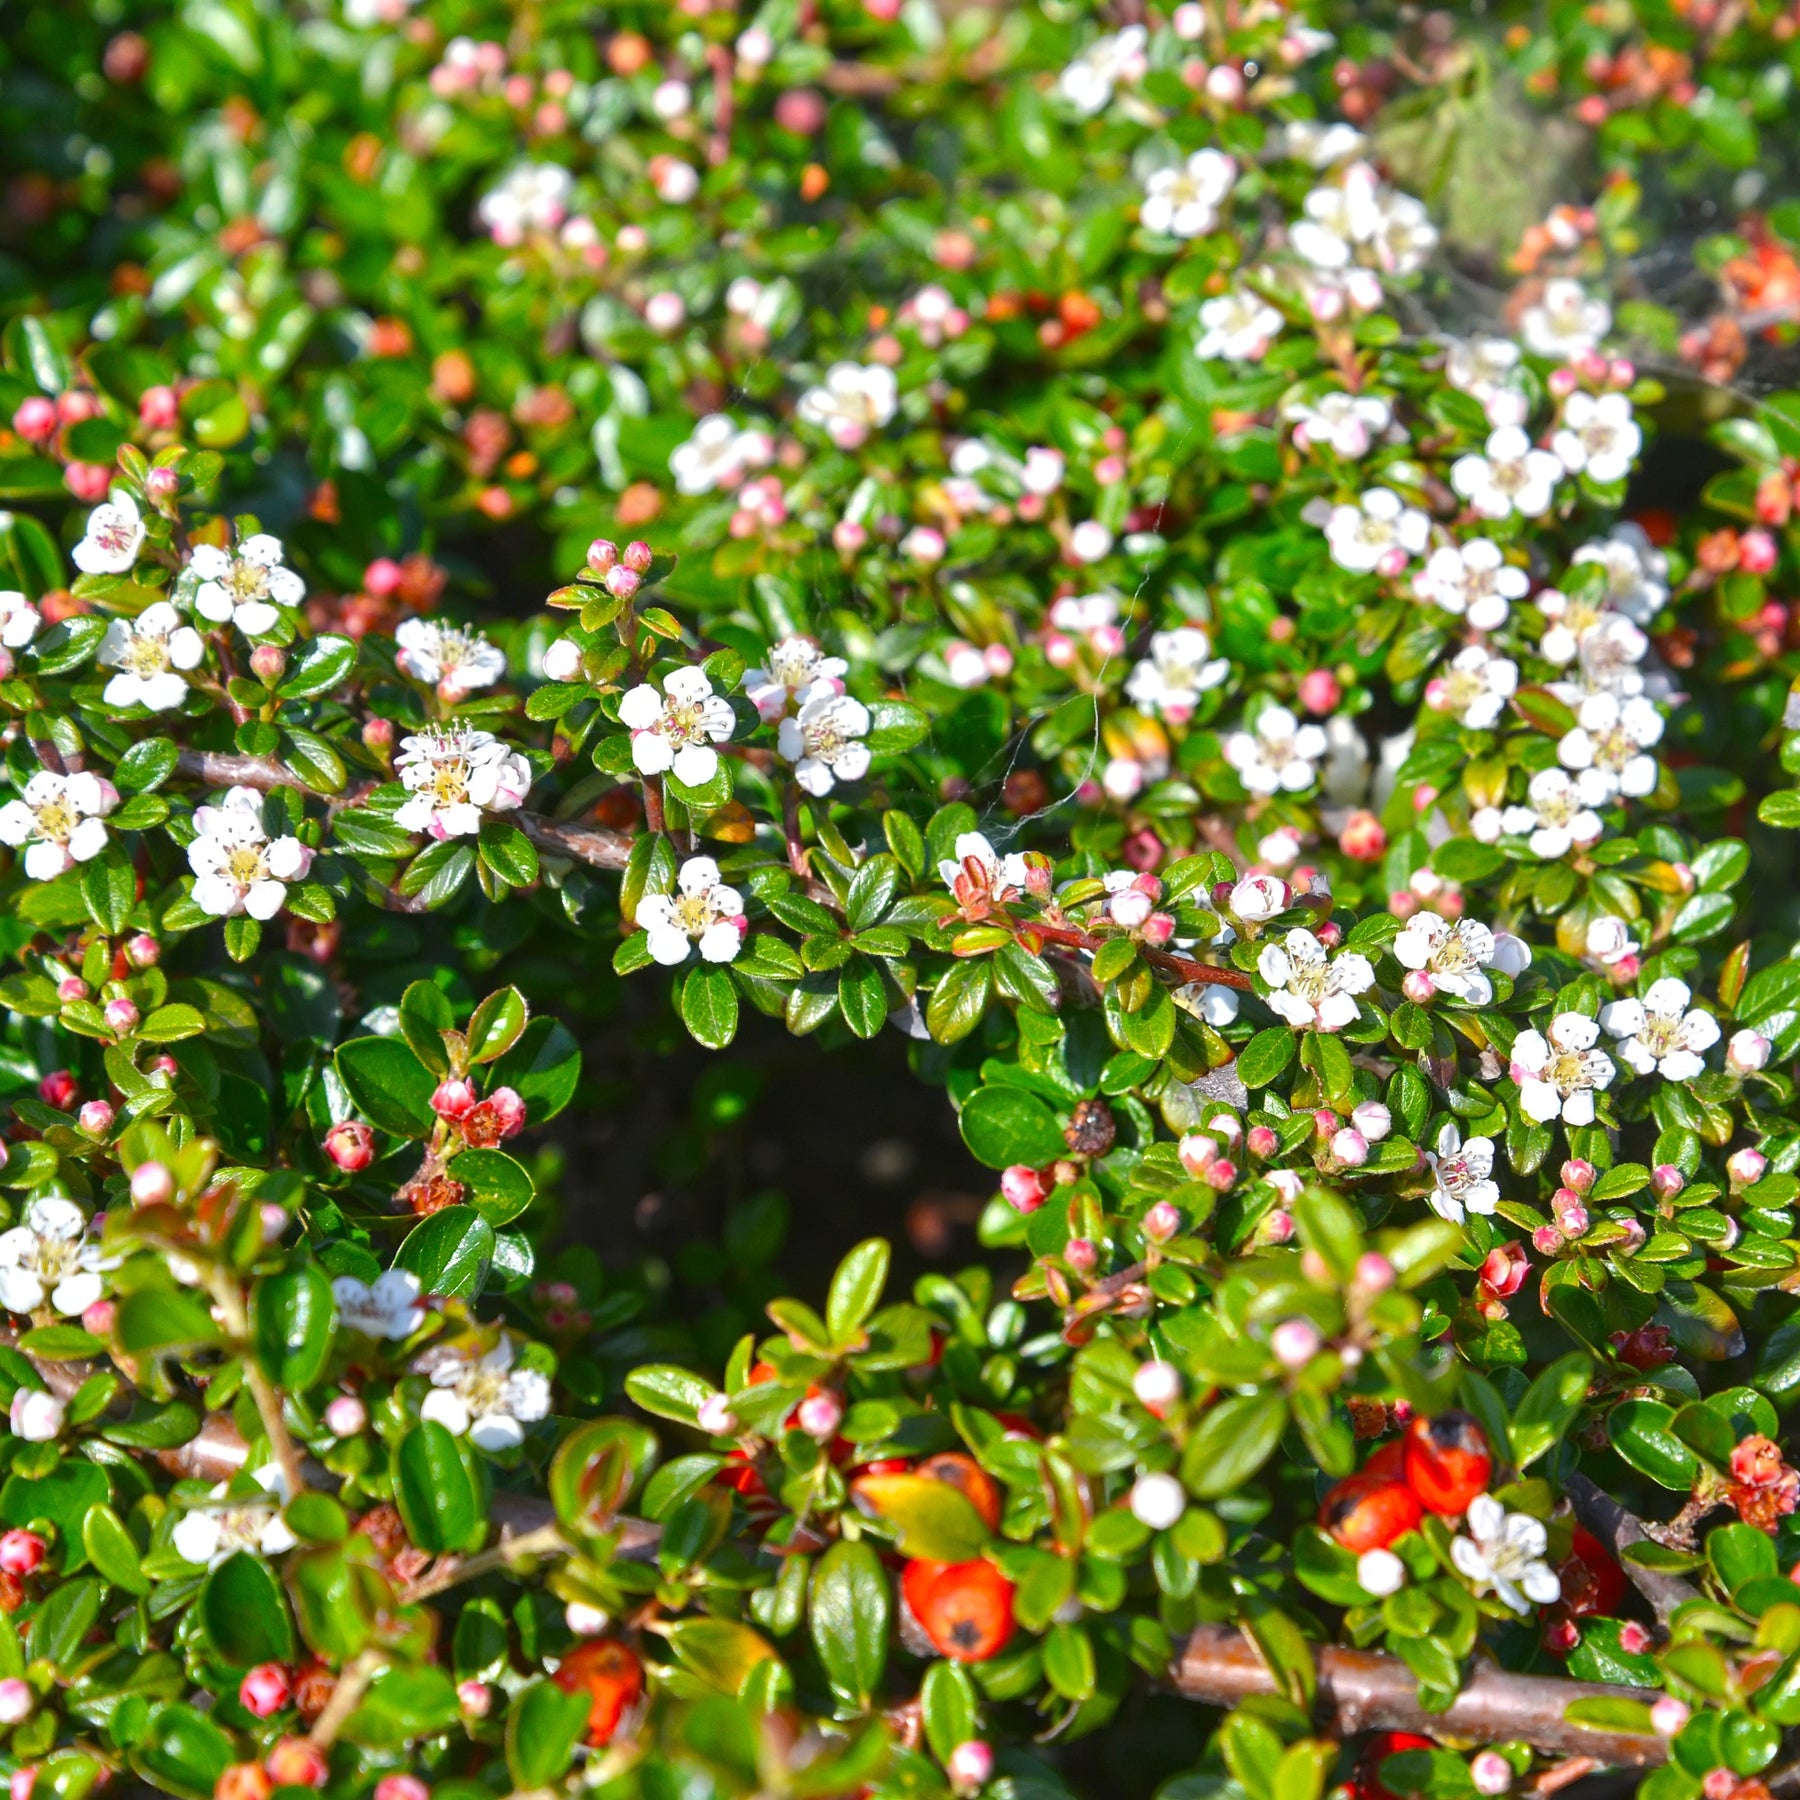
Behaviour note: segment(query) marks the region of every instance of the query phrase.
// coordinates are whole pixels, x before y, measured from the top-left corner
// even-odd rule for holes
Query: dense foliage
[[[0,78],[8,199],[0,229],[0,708],[4,709],[0,1235],[0,1756],[15,1800],[78,1800],[109,1781],[234,1800],[300,1787],[394,1800],[540,1793],[1053,1797],[1092,1786],[1080,1740],[1119,1736],[1104,1791],[1205,1800],[1461,1799],[1630,1767],[1654,1800],[1769,1800],[1800,1770],[1800,1475],[1782,1448],[1800,1380],[1800,959],[1800,620],[1800,394],[1782,393],[1800,301],[1792,103],[1800,11],[1765,0],[1491,7],[1478,17],[1272,0],[984,6],[892,0],[505,7],[462,0],[93,0],[9,17]],[[643,1103],[579,1046],[624,991],[658,995],[657,1031],[722,1053],[764,1016],[846,1058],[894,1031],[992,1179],[980,1265],[889,1292],[890,1252],[851,1193],[828,1292],[762,1304],[771,1212],[746,1202],[710,1268],[714,1316],[564,1237],[621,1196],[557,1148],[572,1118]],[[1188,1702],[1174,1769],[1132,1762],[1135,1711],[1158,1685]]]

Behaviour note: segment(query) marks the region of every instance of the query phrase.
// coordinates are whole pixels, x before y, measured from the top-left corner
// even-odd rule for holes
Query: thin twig
[[[1571,1471],[1561,1483],[1581,1523],[1612,1551],[1627,1575],[1651,1607],[1665,1632],[1676,1609],[1702,1596],[1697,1588],[1683,1578],[1645,1568],[1626,1555],[1627,1548],[1641,1542],[1653,1542],[1642,1521],[1615,1501],[1580,1471]]]
[[[1139,945],[1139,952],[1151,966],[1176,975],[1185,983],[1201,983],[1248,990],[1252,987],[1252,977],[1244,971],[1212,965],[1175,953]],[[1019,927],[1021,941],[1031,938],[1092,952],[1102,947],[1108,940],[1072,927],[1050,925],[1040,921],[1032,921]]]
[[[385,1666],[387,1658],[384,1652],[366,1648],[344,1668],[333,1688],[326,1705],[309,1734],[309,1743],[320,1751],[328,1750],[375,1678]]]
[[[572,1547],[554,1522],[524,1533],[504,1535],[499,1543],[471,1557],[441,1557],[431,1570],[401,1590],[399,1597],[400,1604],[412,1604],[528,1558],[557,1556],[569,1553]]]
[[[283,1416],[281,1396],[262,1369],[250,1339],[249,1321],[241,1289],[228,1273],[216,1270],[207,1283],[226,1332],[236,1343],[248,1385],[259,1416],[287,1488],[286,1500],[303,1493],[308,1485],[301,1454]]]

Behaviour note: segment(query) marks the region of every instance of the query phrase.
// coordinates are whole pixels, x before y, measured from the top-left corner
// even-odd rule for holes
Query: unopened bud
[[[1353,1110],[1351,1117],[1352,1124],[1372,1144],[1383,1140],[1390,1134],[1392,1127],[1392,1116],[1388,1107],[1380,1101],[1371,1101],[1360,1102]]]
[[[702,1402],[697,1411],[697,1423],[700,1429],[710,1435],[721,1437],[734,1435],[739,1430],[739,1422],[730,1407],[728,1397],[716,1392]]]
[[[580,678],[582,672],[583,654],[580,646],[573,639],[561,638],[549,645],[543,655],[542,668],[545,679],[560,683],[572,682]]]
[[[1652,1169],[1650,1185],[1653,1192],[1660,1198],[1669,1199],[1682,1192],[1686,1185],[1686,1178],[1682,1170],[1674,1164],[1658,1164]]]
[[[430,1107],[441,1117],[455,1119],[469,1112],[477,1104],[478,1096],[474,1086],[468,1079],[460,1077],[446,1077],[434,1091],[430,1099]]]
[[[1260,1125],[1252,1127],[1246,1135],[1246,1146],[1252,1156],[1259,1160],[1269,1160],[1278,1154],[1280,1146],[1279,1134],[1269,1126]]]
[[[1469,1765],[1470,1780],[1479,1794],[1496,1797],[1507,1792],[1513,1783],[1513,1768],[1503,1756],[1493,1750],[1482,1750],[1473,1757]]]
[[[1202,1177],[1205,1184],[1219,1192],[1227,1191],[1235,1182],[1239,1173],[1236,1163],[1222,1155],[1210,1164]]]
[[[1098,1250],[1092,1241],[1085,1238],[1073,1238],[1064,1246],[1064,1259],[1070,1268],[1080,1274],[1090,1273],[1098,1264]]]
[[[1418,1005],[1429,1004],[1437,992],[1437,985],[1433,977],[1424,970],[1409,971],[1403,978],[1401,985],[1404,998]]]
[[[1541,1255],[1552,1256],[1558,1254],[1564,1245],[1563,1234],[1554,1226],[1546,1225],[1535,1228],[1532,1235],[1532,1245]]]
[[[1583,1159],[1569,1159],[1561,1166],[1560,1177],[1562,1186],[1579,1196],[1586,1196],[1591,1190],[1597,1178],[1598,1172],[1594,1164]]]
[[[589,546],[586,555],[587,566],[594,572],[603,576],[612,571],[619,561],[618,547],[611,540],[596,539]]]
[[[1212,1137],[1202,1134],[1188,1134],[1180,1140],[1177,1150],[1178,1158],[1184,1170],[1191,1176],[1199,1177],[1219,1154],[1218,1146]]]
[[[622,554],[622,560],[625,567],[640,576],[647,574],[651,569],[654,558],[652,548],[643,540],[635,540],[627,544]]]
[[[1761,1033],[1749,1028],[1733,1034],[1727,1045],[1726,1063],[1729,1070],[1740,1075],[1758,1072],[1768,1064],[1772,1050],[1771,1040]]]
[[[992,1779],[994,1760],[992,1749],[984,1740],[970,1739],[955,1745],[946,1762],[946,1772],[953,1790],[959,1795],[977,1794]]]
[[[1767,1159],[1762,1153],[1752,1148],[1746,1147],[1733,1153],[1726,1161],[1726,1169],[1732,1188],[1736,1190],[1751,1186],[1761,1180],[1767,1168]]]
[[[1407,1574],[1406,1566],[1396,1554],[1386,1548],[1375,1548],[1365,1552],[1357,1559],[1356,1576],[1358,1584],[1368,1593],[1380,1599],[1398,1592],[1405,1585]]]
[[[395,730],[393,722],[383,717],[373,717],[365,721],[360,732],[365,747],[378,752],[384,752],[392,746],[395,740]]]
[[[79,977],[67,976],[57,983],[57,999],[65,1005],[86,1000],[90,993],[89,985]]]
[[[17,1578],[33,1574],[42,1564],[47,1553],[47,1544],[40,1535],[25,1529],[15,1528],[0,1536],[0,1570]]]
[[[621,565],[610,570],[605,577],[605,585],[609,593],[618,599],[629,599],[635,595],[641,584],[641,577],[633,571]]]
[[[355,1395],[342,1394],[335,1397],[326,1405],[323,1423],[334,1438],[343,1439],[356,1437],[366,1428],[368,1421],[367,1409],[363,1401]]]
[[[97,1139],[104,1137],[111,1129],[115,1116],[113,1107],[105,1100],[93,1100],[83,1104],[78,1114],[78,1127],[85,1135]]]
[[[1017,1212],[1029,1214],[1042,1206],[1050,1191],[1041,1172],[1027,1165],[1018,1164],[1009,1166],[1002,1171],[999,1184],[1002,1195]]]
[[[1667,1738],[1678,1734],[1691,1718],[1691,1710],[1686,1704],[1671,1696],[1664,1695],[1651,1704],[1650,1720],[1653,1730],[1660,1736]]]
[[[256,1718],[268,1718],[288,1705],[292,1692],[292,1685],[286,1669],[278,1663],[266,1663],[250,1669],[240,1682],[239,1699],[244,1708]]]
[[[267,686],[272,687],[282,679],[287,669],[287,654],[280,646],[272,644],[259,644],[252,652],[249,660],[252,673]]]
[[[35,1694],[27,1682],[17,1677],[0,1678],[0,1726],[9,1727],[20,1723],[29,1717],[35,1706]]]
[[[160,959],[160,945],[157,939],[146,933],[138,933],[124,945],[127,958],[134,968],[145,969],[156,965]]]
[[[149,1160],[139,1164],[131,1173],[129,1184],[130,1197],[134,1205],[166,1205],[174,1198],[176,1188],[173,1176],[166,1164],[156,1160]]]
[[[1141,1228],[1144,1236],[1149,1242],[1160,1245],[1169,1242],[1181,1230],[1182,1218],[1180,1210],[1169,1200],[1155,1202],[1146,1212],[1141,1222]]]
[[[107,1028],[120,1036],[128,1035],[135,1030],[140,1021],[139,1009],[131,1000],[121,997],[108,1002],[103,1010],[103,1018]]]
[[[821,1442],[827,1441],[836,1435],[843,1416],[843,1406],[836,1395],[828,1391],[806,1396],[795,1412],[796,1423],[805,1434]]]
[[[486,1718],[492,1704],[492,1692],[487,1683],[471,1679],[458,1683],[456,1695],[459,1708],[464,1715],[472,1719]]]
[[[1359,1167],[1368,1160],[1370,1145],[1363,1133],[1353,1128],[1345,1128],[1335,1133],[1330,1142],[1331,1157],[1337,1162],[1347,1167]]]
[[[1139,1365],[1133,1376],[1133,1392],[1138,1401],[1154,1414],[1160,1414],[1179,1400],[1182,1393],[1182,1378],[1175,1366],[1165,1361],[1153,1360]]]
[[[175,498],[180,491],[181,477],[172,467],[152,468],[145,477],[146,493],[153,503],[161,504]]]
[[[1619,1642],[1621,1650],[1630,1655],[1644,1655],[1650,1650],[1652,1641],[1648,1629],[1638,1621],[1628,1620],[1621,1625],[1619,1632]]]
[[[1354,1272],[1354,1284],[1365,1293],[1378,1294],[1392,1287],[1396,1279],[1396,1269],[1388,1258],[1376,1252],[1366,1252],[1357,1261]]]
[[[1322,1335],[1312,1321],[1302,1318],[1290,1318],[1279,1323],[1270,1334],[1270,1350],[1281,1365],[1292,1371],[1306,1367],[1323,1345]]]
[[[375,1147],[373,1131],[366,1123],[358,1120],[346,1120],[333,1124],[323,1138],[323,1150],[333,1164],[344,1172],[356,1173],[366,1168],[374,1161]]]

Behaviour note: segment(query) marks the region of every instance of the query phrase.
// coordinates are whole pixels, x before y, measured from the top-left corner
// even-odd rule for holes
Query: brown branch
[[[1666,1742],[1655,1734],[1583,1727],[1566,1721],[1566,1707],[1579,1699],[1646,1700],[1651,1690],[1510,1673],[1490,1664],[1477,1664],[1446,1711],[1431,1714],[1420,1705],[1415,1677],[1399,1657],[1377,1652],[1322,1645],[1314,1650],[1318,1676],[1318,1713],[1335,1736],[1348,1737],[1372,1728],[1409,1730],[1435,1736],[1487,1742],[1519,1740],[1550,1754],[1592,1757],[1607,1764],[1649,1768],[1666,1760]],[[1282,1693],[1282,1687],[1242,1632],[1226,1626],[1200,1626],[1192,1633],[1170,1673],[1173,1684],[1186,1699],[1230,1707],[1247,1697]]]
[[[1609,1496],[1584,1474],[1574,1470],[1564,1480],[1562,1486],[1582,1524],[1613,1552],[1626,1574],[1650,1605],[1665,1631],[1674,1612],[1683,1604],[1701,1597],[1698,1588],[1683,1578],[1642,1567],[1624,1554],[1629,1546],[1642,1542],[1653,1542],[1641,1521]]]
[[[1179,976],[1184,983],[1202,983],[1248,990],[1253,986],[1251,975],[1243,971],[1215,966],[1175,953],[1139,945],[1140,953],[1151,966]],[[1073,927],[1054,926],[1036,920],[1018,927],[1022,939],[1035,937],[1043,941],[1092,952],[1098,950],[1107,940]]]

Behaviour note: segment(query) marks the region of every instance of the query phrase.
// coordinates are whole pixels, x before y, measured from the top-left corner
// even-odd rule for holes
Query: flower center
[[[268,868],[263,848],[259,846],[236,846],[229,851],[226,860],[226,875],[238,887],[249,887],[267,878]]]
[[[1589,1085],[1584,1055],[1578,1051],[1561,1051],[1553,1049],[1542,1078],[1565,1095]]]
[[[171,667],[167,642],[160,637],[143,633],[134,633],[124,650],[120,665],[125,671],[140,677],[162,673]]]
[[[246,558],[238,558],[233,561],[221,583],[238,604],[264,599],[269,595],[269,583],[268,570]]]
[[[708,895],[681,894],[673,903],[672,912],[674,922],[692,938],[699,938],[717,920],[718,916]]]
[[[34,809],[38,832],[45,840],[66,844],[79,823],[79,814],[66,796],[59,796]]]

